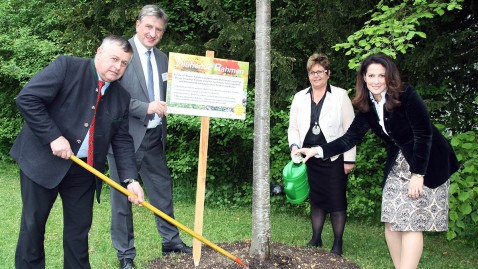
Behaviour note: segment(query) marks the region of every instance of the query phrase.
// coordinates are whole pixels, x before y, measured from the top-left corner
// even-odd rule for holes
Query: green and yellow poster
[[[231,60],[192,55],[175,53],[169,53],[168,82],[168,87],[166,99],[168,109],[168,113],[225,118],[238,119],[245,119],[245,115],[247,99],[247,86],[249,67],[249,63]]]

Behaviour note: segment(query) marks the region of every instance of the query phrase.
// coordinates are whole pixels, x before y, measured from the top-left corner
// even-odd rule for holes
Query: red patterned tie
[[[101,90],[104,84],[104,82],[99,80],[98,83],[98,94],[96,103],[95,107],[95,111],[93,117],[91,121],[89,134],[88,145],[88,149],[87,164],[91,166],[93,166],[94,146],[94,136],[95,124],[97,108],[102,95]]]

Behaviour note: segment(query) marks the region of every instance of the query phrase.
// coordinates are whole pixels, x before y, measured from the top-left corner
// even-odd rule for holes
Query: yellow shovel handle
[[[244,267],[248,268],[249,267],[238,258],[223,249],[185,226],[172,218],[144,200],[141,204],[162,218],[199,240],[218,252]],[[135,195],[122,186],[106,176],[80,159],[73,155],[70,158],[70,159],[110,185],[127,196],[135,196]]]

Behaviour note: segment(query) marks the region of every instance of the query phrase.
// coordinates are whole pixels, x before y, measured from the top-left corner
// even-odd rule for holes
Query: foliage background
[[[415,37],[408,41],[415,47],[404,54],[397,54],[397,61],[405,81],[415,85],[426,103],[435,124],[439,125],[452,142],[463,166],[452,178],[450,228],[449,239],[461,234],[476,234],[478,218],[477,116],[478,40],[477,1],[465,0],[460,9],[424,20],[416,26],[418,31],[426,33],[426,38]],[[23,122],[14,104],[14,98],[29,79],[61,53],[91,58],[104,35],[115,34],[131,37],[135,32],[134,23],[139,9],[149,1],[99,0],[3,0],[0,4],[0,104],[0,158],[9,162],[8,151]],[[271,183],[281,183],[281,169],[289,159],[287,140],[288,112],[293,94],[308,85],[304,62],[312,52],[326,52],[332,63],[331,84],[348,89],[353,88],[356,72],[347,67],[351,57],[341,50],[334,50],[333,45],[346,43],[352,34],[362,28],[379,5],[397,6],[400,1],[354,0],[329,1],[321,0],[281,0],[272,2],[271,161]],[[162,51],[203,55],[206,50],[214,50],[216,57],[251,62],[249,81],[254,81],[254,34],[255,2],[231,0],[171,0],[156,2],[166,11],[170,18],[168,30],[158,46]],[[254,87],[250,85],[246,120],[211,119],[206,202],[209,206],[228,207],[251,205],[251,198],[254,103]],[[358,149],[357,167],[349,179],[348,191],[349,215],[353,218],[378,220],[384,150],[373,135],[368,135]],[[178,115],[169,115],[168,160],[176,187],[185,189],[180,199],[194,201],[200,122],[198,118]],[[293,208],[307,213],[307,205],[290,206],[282,196],[273,196],[271,200],[277,210],[289,210]],[[398,10],[399,14],[413,11],[411,4]]]

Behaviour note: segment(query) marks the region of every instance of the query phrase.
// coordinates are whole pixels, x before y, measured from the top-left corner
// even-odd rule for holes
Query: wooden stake
[[[201,120],[201,127],[200,136],[199,155],[198,168],[197,185],[196,198],[195,211],[194,232],[202,236],[203,228],[203,220],[204,208],[205,192],[206,178],[208,145],[209,127],[210,118],[202,115]],[[193,258],[195,267],[199,266],[201,255],[201,242],[195,238],[193,240]],[[214,51],[206,51],[206,57],[214,57]]]

